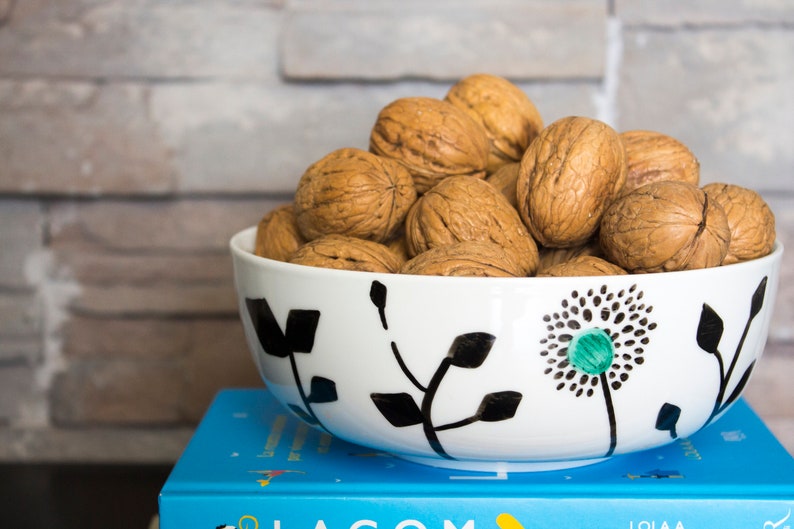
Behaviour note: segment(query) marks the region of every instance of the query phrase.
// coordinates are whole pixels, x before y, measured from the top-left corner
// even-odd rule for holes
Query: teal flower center
[[[584,331],[573,337],[568,346],[567,355],[568,360],[575,369],[591,375],[598,375],[608,370],[612,364],[614,355],[614,346],[611,338],[603,329],[593,328]]]

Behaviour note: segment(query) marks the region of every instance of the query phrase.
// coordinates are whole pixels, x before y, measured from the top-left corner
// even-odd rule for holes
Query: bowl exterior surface
[[[500,464],[564,466],[658,446],[692,434],[718,418],[739,397],[764,349],[777,287],[782,248],[754,261],[704,270],[621,276],[501,279],[416,276],[339,271],[286,264],[253,256],[254,227],[234,235],[231,245],[240,313],[248,345],[266,386],[285,406],[309,423],[347,441],[439,466],[490,468]]]

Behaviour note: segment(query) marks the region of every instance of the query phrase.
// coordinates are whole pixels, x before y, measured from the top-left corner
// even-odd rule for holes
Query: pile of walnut
[[[461,80],[451,87],[444,99],[413,97],[397,99],[381,110],[371,131],[369,151],[343,147],[315,162],[302,174],[293,201],[267,213],[258,225],[255,254],[268,258],[311,266],[364,271],[432,275],[500,277],[598,275],[672,271],[711,267],[753,259],[770,253],[775,240],[775,218],[769,207],[756,191],[730,184],[699,185],[699,161],[679,140],[657,132],[636,130],[619,133],[599,120],[575,116],[562,118],[545,127],[535,106],[519,87],[500,77],[478,73]]]

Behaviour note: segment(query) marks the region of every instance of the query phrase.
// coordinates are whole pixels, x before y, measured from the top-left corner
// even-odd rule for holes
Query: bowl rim
[[[691,278],[695,275],[738,272],[742,269],[747,268],[771,266],[774,261],[780,261],[784,250],[782,242],[777,238],[771,252],[764,256],[755,259],[719,266],[699,269],[663,272],[638,273],[621,275],[585,276],[559,276],[493,277],[443,276],[361,271],[327,268],[284,262],[256,255],[251,244],[246,244],[246,241],[254,242],[257,226],[253,225],[238,231],[229,239],[229,248],[234,257],[253,265],[266,267],[281,272],[314,277],[323,276],[338,279],[345,278],[352,279],[358,277],[369,280],[380,278],[397,278],[401,281],[432,282],[436,284],[440,282],[458,283],[463,284],[473,282],[481,286],[485,283],[495,286],[528,286],[536,282],[565,282],[573,279],[618,278],[635,278],[642,277],[644,281],[659,278],[673,279],[683,274]]]

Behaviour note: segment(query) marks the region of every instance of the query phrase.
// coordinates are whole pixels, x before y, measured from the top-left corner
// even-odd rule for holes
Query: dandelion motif
[[[597,392],[603,396],[610,423],[610,446],[606,456],[613,455],[617,440],[616,423],[612,401],[611,392],[619,390],[628,380],[632,371],[645,362],[644,353],[650,339],[650,333],[658,326],[648,318],[654,308],[643,301],[644,294],[636,285],[614,292],[605,285],[582,292],[576,290],[572,291],[569,298],[563,299],[559,311],[544,315],[547,333],[540,341],[543,348],[539,354],[546,359],[547,365],[544,372],[555,380],[557,391],[567,390],[576,397],[593,397]]]

